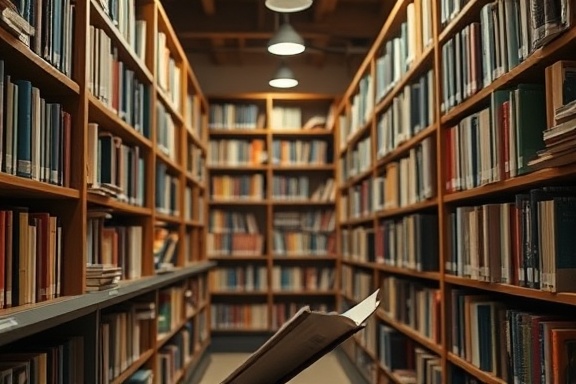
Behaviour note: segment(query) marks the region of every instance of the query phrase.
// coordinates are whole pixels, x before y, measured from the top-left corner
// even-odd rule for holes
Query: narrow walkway
[[[319,383],[342,384],[352,384],[339,363],[335,353],[330,353],[318,361],[289,382],[289,384],[308,384]],[[249,357],[249,354],[233,353],[216,353],[211,355],[211,362],[200,384],[218,384]]]

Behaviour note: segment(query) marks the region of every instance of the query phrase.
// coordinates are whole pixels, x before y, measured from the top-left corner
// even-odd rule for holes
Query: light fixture
[[[301,53],[305,50],[304,41],[301,36],[297,33],[287,20],[285,20],[276,33],[270,40],[268,44],[268,51],[273,54],[280,55],[295,55]]]
[[[313,0],[266,0],[265,4],[267,8],[277,12],[282,12],[284,13],[301,11],[309,8],[312,4]]]
[[[291,88],[297,86],[298,82],[295,78],[293,72],[286,66],[283,61],[278,68],[274,77],[274,78],[269,81],[269,85],[276,88]]]

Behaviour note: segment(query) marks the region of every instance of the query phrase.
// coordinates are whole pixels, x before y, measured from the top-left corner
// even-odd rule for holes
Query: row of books
[[[142,263],[143,228],[135,225],[119,225],[113,222],[110,210],[100,209],[88,209],[88,218],[86,239],[87,247],[86,261],[88,265],[96,265],[100,264],[108,266],[112,266],[121,268],[121,275],[122,279],[135,279],[141,277],[143,268]]]
[[[301,200],[315,202],[323,202],[334,201],[335,195],[335,183],[333,178],[329,178],[325,180],[319,180],[315,177],[305,176],[296,176],[274,175],[273,180],[272,191],[273,199],[278,200]]]
[[[332,153],[330,144],[326,141],[322,140],[274,140],[272,144],[271,163],[279,165],[319,165],[330,164],[332,161]]]
[[[0,354],[0,383],[41,383],[56,382],[77,383],[84,382],[84,346],[85,340],[81,337],[76,336],[72,337],[59,337],[52,340],[39,340],[23,349],[18,349]]]
[[[72,119],[70,114],[64,110],[61,104],[48,102],[40,93],[39,89],[33,86],[31,82],[26,80],[14,80],[5,70],[4,61],[0,60],[0,113],[4,115],[0,122],[0,169],[5,173],[66,187],[70,186],[71,153],[70,146],[72,131]]]
[[[444,131],[448,156],[445,161],[446,171],[446,189],[450,192],[469,189],[524,174],[530,171],[528,164],[544,146],[542,134],[546,127],[546,116],[544,87],[537,84],[521,84],[513,89],[495,91],[491,96],[491,107],[480,111],[464,119],[458,125]]]
[[[180,112],[182,108],[182,79],[181,81],[182,74],[179,62],[175,59],[174,55],[169,46],[166,33],[162,31],[158,31],[156,37],[156,45],[157,49],[156,64],[158,84],[161,89],[168,98],[176,111]]]
[[[110,382],[131,366],[142,354],[155,346],[152,333],[156,314],[155,302],[133,302],[117,308],[110,312],[102,315],[99,328],[100,339],[99,370],[103,382]]]
[[[451,303],[453,307],[451,339],[454,353],[465,359],[483,371],[488,372],[508,382],[512,381],[525,383],[536,382],[564,383],[573,380],[574,376],[572,364],[574,357],[576,341],[576,323],[568,316],[540,313],[532,309],[528,310],[517,309],[509,304],[493,300],[488,297],[458,290],[452,291]]]
[[[272,268],[272,289],[275,291],[298,291],[328,292],[334,289],[335,272],[332,266],[328,267],[297,267],[279,266],[277,265]]]
[[[333,209],[315,209],[304,212],[296,211],[279,211],[274,213],[273,221],[273,225],[275,229],[282,231],[290,230],[300,232],[331,232],[335,230],[335,213]]]
[[[200,183],[204,181],[205,175],[205,169],[206,159],[201,148],[200,148],[193,143],[189,142],[186,160],[186,170],[187,174]]]
[[[179,332],[174,335],[158,352],[159,383],[174,383],[175,378],[179,372],[187,367],[193,356],[198,346],[195,339],[196,335],[196,327],[192,321],[188,321]]]
[[[177,260],[180,237],[177,231],[167,226],[157,225],[154,230],[154,237],[153,250],[155,271],[158,273],[169,271],[173,269],[177,264]],[[186,255],[187,258],[190,255]]]
[[[341,272],[341,285],[342,291],[347,298],[354,300],[359,301],[371,294],[373,287],[373,279],[372,272],[364,269],[354,268],[348,265],[343,265]]]
[[[341,135],[345,133],[346,141],[352,138],[366,123],[370,117],[374,107],[374,103],[373,92],[374,88],[373,79],[370,73],[368,73],[363,75],[358,84],[358,89],[352,98],[351,102],[350,111],[347,119],[343,120],[341,118],[340,122],[344,124],[344,131],[341,131]]]
[[[258,224],[255,215],[252,213],[244,213],[218,209],[210,209],[209,216],[208,231],[211,233],[242,233],[257,234],[259,233]]]
[[[199,194],[195,194],[195,191],[190,186],[186,186],[184,190],[184,216],[185,220],[193,220],[203,224],[204,221],[204,200],[203,196]]]
[[[61,279],[63,262],[62,237],[62,226],[57,217],[45,212],[34,212],[24,207],[16,207],[0,210],[0,309],[36,303],[56,298],[61,295]]]
[[[188,93],[186,96],[186,110],[187,112],[184,117],[185,119],[185,124],[188,131],[190,133],[197,138],[204,141],[205,136],[204,125],[203,121],[204,115],[201,106],[202,101],[199,95],[190,93],[192,90],[189,86]]]
[[[265,147],[265,141],[260,139],[252,140],[209,140],[208,164],[213,166],[220,165],[240,166],[241,165],[257,165],[267,163],[268,157]]]
[[[213,303],[211,306],[211,315],[210,317],[212,330],[250,329],[255,330],[264,330],[268,328],[268,306],[265,304],[231,304]]]
[[[93,95],[129,125],[146,137],[150,137],[150,85],[139,79],[133,69],[128,66],[122,59],[112,41],[105,31],[91,25],[89,30],[88,63],[88,90]]]
[[[117,0],[99,0],[97,3],[108,16],[109,18],[123,37],[126,43],[144,64],[146,55],[146,39],[147,21],[139,18],[138,11],[135,0],[129,0],[125,1]]]
[[[438,271],[439,267],[438,232],[438,216],[434,214],[421,214],[410,215],[397,219],[382,220],[378,225],[375,230],[371,228],[359,227],[352,229],[342,229],[341,236],[342,257],[347,260],[370,263],[377,263],[407,269],[419,271]]]
[[[326,256],[335,255],[336,247],[335,235],[328,233],[302,232],[295,229],[290,230],[282,229],[274,229],[273,234],[272,252],[275,256],[290,257],[295,257]]]
[[[247,130],[261,129],[265,128],[265,114],[259,110],[259,106],[256,104],[246,103],[211,103],[209,111],[209,129],[219,129],[234,130],[238,129]]]
[[[546,44],[571,25],[571,12],[565,12],[567,1],[563,0],[555,3],[542,3],[533,1],[509,0],[497,0],[482,7],[479,17],[481,22],[475,22],[467,26],[452,39],[446,42],[442,48],[443,76],[444,89],[441,107],[443,111],[448,111],[513,68],[528,57],[536,49]]]
[[[157,331],[158,335],[166,334],[180,326],[184,319],[186,314],[185,303],[184,297],[185,299],[186,288],[180,285],[176,285],[166,289],[164,289],[159,292],[157,320]]]
[[[120,137],[114,135],[102,129],[95,123],[89,123],[87,132],[88,142],[86,177],[89,192],[115,198],[115,200],[143,207],[145,200],[145,161],[139,147],[125,144]]]
[[[372,165],[372,137],[369,136],[358,141],[351,149],[347,150],[344,156],[339,158],[339,165],[340,179],[344,182],[369,170]]]
[[[212,273],[211,278],[211,286],[212,290],[217,291],[251,292],[258,291],[265,292],[268,286],[267,269],[266,265],[261,265],[249,264],[251,265],[246,265],[230,267],[221,266]]]
[[[74,23],[75,25],[76,7],[75,2],[70,0],[62,0],[44,3],[27,0],[14,2],[18,13],[23,19],[25,26],[21,21],[3,17],[2,26],[12,32],[35,53],[70,78],[72,74]]]
[[[450,21],[454,20],[460,13],[463,8],[465,7],[469,0],[441,0],[440,15],[440,22],[442,27],[446,27]]]
[[[164,155],[177,162],[180,151],[179,145],[181,144],[181,139],[178,134],[178,130],[175,124],[171,114],[167,112],[166,108],[162,102],[158,102],[156,105],[156,139],[158,148]]]
[[[216,200],[254,200],[256,201],[264,199],[265,191],[264,175],[259,173],[248,175],[215,175],[210,178],[210,187],[211,199]]]
[[[575,267],[572,261],[570,246],[570,236],[576,225],[573,215],[576,204],[576,195],[573,188],[554,186],[535,189],[516,195],[515,202],[507,203],[486,204],[481,206],[459,207],[450,215],[450,257],[447,261],[447,271],[457,275],[477,280],[511,284],[554,292],[574,292],[576,288],[571,277]]]
[[[441,344],[442,325],[441,327],[441,293],[439,289],[434,287],[424,285],[417,282],[392,276],[389,276],[382,279],[381,283],[382,291],[381,307],[386,316],[395,321],[406,325],[424,337],[435,343]]]
[[[180,205],[178,196],[178,192],[180,189],[180,179],[168,172],[168,168],[166,164],[160,161],[156,162],[156,182],[155,186],[156,190],[155,197],[155,206],[157,211],[163,214],[178,216],[180,212]]]
[[[256,233],[241,233],[208,233],[206,240],[206,249],[209,257],[234,256],[242,257],[243,256],[262,256],[264,253],[264,239],[263,235]]]
[[[378,119],[376,131],[377,143],[377,159],[383,158],[419,132],[433,124],[434,120],[434,73],[430,69],[426,74],[422,76],[413,83],[405,86],[402,92],[395,96],[390,107],[381,114]]]
[[[406,10],[406,19],[401,24],[398,32],[388,40],[382,43],[381,52],[376,59],[376,101],[380,100],[394,88],[411,67],[418,55],[431,45],[432,41],[432,12],[434,3],[430,0],[417,0],[408,4]]]

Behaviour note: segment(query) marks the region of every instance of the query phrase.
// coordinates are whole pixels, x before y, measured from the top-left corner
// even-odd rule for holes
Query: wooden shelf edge
[[[450,275],[446,275],[444,279],[446,283],[493,292],[520,297],[528,299],[545,301],[569,305],[576,305],[576,293],[563,292],[559,293],[548,292],[535,289],[511,285],[507,284],[486,282],[474,280],[467,278]]]
[[[374,118],[374,114],[372,113],[369,119],[365,122],[363,126],[350,135],[345,141],[345,147],[340,149],[339,154],[340,158],[344,153],[350,149],[365,135],[369,133],[372,123],[372,119]]]
[[[179,216],[170,215],[170,214],[161,213],[157,211],[156,210],[155,216],[155,220],[158,221],[164,222],[170,224],[174,224],[178,225],[181,224],[182,220]]]
[[[386,265],[382,263],[373,263],[374,269],[395,274],[411,277],[426,279],[440,282],[441,276],[440,272],[421,271],[405,269],[406,268],[397,267]]]
[[[210,199],[209,202],[210,205],[222,205],[243,206],[252,206],[257,205],[257,206],[269,204],[269,201],[265,199],[244,199],[238,196],[239,197],[231,197],[236,200],[214,199]]]
[[[458,15],[447,24],[443,29],[438,38],[438,44],[441,46],[447,39],[447,37],[452,35],[456,32],[456,28],[460,26],[463,22],[463,20],[467,18],[473,10],[476,11],[483,3],[478,0],[470,0],[460,11]]]
[[[447,360],[453,364],[461,368],[482,381],[487,384],[506,384],[506,381],[480,369],[451,352],[447,352]]]
[[[312,165],[288,164],[283,165],[272,165],[271,167],[272,171],[286,171],[290,172],[297,171],[334,171],[335,169],[334,165],[328,165],[322,164],[316,165],[312,164]]]
[[[124,382],[143,365],[146,361],[152,357],[154,353],[154,349],[149,349],[140,355],[138,359],[135,361],[125,370],[118,376],[109,383],[113,384],[120,384]]]
[[[182,169],[180,165],[177,162],[177,161],[171,158],[159,150],[157,150],[156,153],[157,158],[161,161],[166,165],[167,165],[170,170],[177,173],[181,173]]]
[[[156,92],[160,99],[160,100],[167,111],[172,117],[175,121],[174,120],[175,125],[179,127],[183,127],[185,123],[184,119],[181,113],[177,109],[177,108],[173,103],[165,92],[165,91],[161,89],[157,84],[156,87]]]
[[[373,172],[373,167],[372,165],[368,168],[370,169],[363,170],[353,176],[349,177],[344,183],[344,187],[346,188],[350,188],[361,181],[371,176]]]
[[[255,136],[266,136],[269,131],[265,129],[210,129],[209,127],[208,132],[209,136]]]
[[[429,126],[425,128],[409,139],[401,144],[395,149],[381,158],[377,160],[376,164],[376,168],[380,168],[393,161],[401,157],[406,152],[414,147],[421,142],[426,138],[433,135],[436,131],[437,123],[434,123]]]
[[[237,256],[233,255],[227,256],[219,256],[213,255],[215,256],[208,255],[208,259],[210,260],[217,261],[225,261],[236,262],[241,261],[239,262],[246,261],[267,261],[267,256]]]
[[[208,170],[211,171],[266,171],[269,167],[265,165],[253,165],[247,164],[245,165],[208,165]]]
[[[94,13],[90,12],[90,16],[94,15],[98,16],[99,20],[106,26],[108,36],[113,38],[116,47],[124,51],[124,54],[130,58],[131,64],[132,69],[136,69],[140,76],[144,77],[149,84],[153,84],[153,77],[150,71],[138,56],[137,56],[135,51],[129,45],[118,29],[113,24],[109,17],[105,13],[101,6],[94,0],[90,0],[91,9],[97,11]]]
[[[422,202],[420,202],[404,207],[383,210],[376,213],[376,218],[381,219],[388,218],[396,216],[404,215],[416,212],[425,209],[431,208],[438,205],[438,201],[436,197]]]
[[[149,216],[152,214],[152,210],[148,208],[129,204],[124,202],[121,202],[111,197],[104,196],[93,193],[87,192],[87,202],[100,205],[114,210],[121,213],[137,215],[144,216]]]
[[[41,194],[44,198],[48,197],[53,198],[57,198],[80,199],[80,191],[76,189],[68,188],[55,185],[17,176],[0,172],[0,188],[4,190],[11,190],[20,191],[32,194]]]

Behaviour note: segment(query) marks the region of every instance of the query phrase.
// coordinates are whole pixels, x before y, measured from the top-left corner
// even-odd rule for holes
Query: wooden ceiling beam
[[[327,14],[333,13],[336,9],[338,0],[316,0],[316,3],[314,11],[314,20],[319,21],[323,19]]]
[[[201,0],[202,2],[202,7],[206,15],[214,15],[215,13],[215,0]]]

